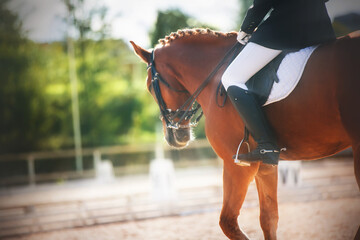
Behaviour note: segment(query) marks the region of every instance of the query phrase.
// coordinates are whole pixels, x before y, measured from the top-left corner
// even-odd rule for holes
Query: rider
[[[294,50],[299,49],[333,40],[336,38],[325,5],[325,0],[254,0],[252,5],[248,10],[237,37],[237,39],[241,44],[246,45],[240,53],[229,66],[222,76],[222,83],[225,88],[232,103],[242,118],[246,126],[256,142],[258,143],[257,148],[248,154],[241,154],[237,157],[243,161],[252,162],[261,161],[268,164],[277,165],[279,157],[279,148],[276,141],[276,137],[270,125],[254,95],[247,88],[245,84],[251,77],[284,50]],[[270,12],[269,16],[264,20],[265,16]]]

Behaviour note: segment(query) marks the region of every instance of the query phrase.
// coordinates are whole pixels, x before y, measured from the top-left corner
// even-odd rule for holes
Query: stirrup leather
[[[237,151],[236,155],[233,156],[234,160],[234,163],[240,166],[250,166],[252,162],[253,163],[258,162],[262,162],[266,164],[274,165],[274,166],[278,164],[276,162],[272,163],[270,159],[268,160],[264,158],[263,160],[261,156],[260,155],[258,160],[240,160],[239,157],[240,154]],[[286,148],[282,148],[279,150],[273,149],[275,150],[260,149],[257,154],[262,155],[264,155],[268,153],[275,153],[280,154],[280,152],[288,150]],[[239,145],[238,149],[240,149],[241,145],[243,142],[242,140],[241,143]],[[249,152],[247,152],[251,154],[249,149],[248,147]]]
[[[279,153],[281,150],[280,151],[275,149],[276,150],[271,150],[261,149],[260,152],[260,154],[273,153]]]

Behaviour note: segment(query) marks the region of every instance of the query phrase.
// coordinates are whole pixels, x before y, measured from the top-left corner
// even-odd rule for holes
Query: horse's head
[[[189,92],[184,88],[178,80],[179,74],[169,65],[165,55],[160,54],[161,51],[156,50],[156,69],[155,66],[155,61],[154,52],[150,52],[131,42],[132,45],[137,55],[148,65],[147,69],[148,73],[147,80],[147,88],[159,106],[161,115],[160,116],[163,123],[163,126],[165,138],[169,145],[179,148],[185,147],[191,139],[191,135],[190,118],[195,114],[191,108],[186,112],[183,105],[189,98],[190,96]]]

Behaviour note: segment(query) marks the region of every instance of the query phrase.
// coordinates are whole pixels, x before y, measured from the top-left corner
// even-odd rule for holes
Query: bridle
[[[191,101],[187,100],[181,107],[175,110],[168,108],[162,96],[160,88],[160,82],[164,84],[167,88],[175,92],[184,93],[188,93],[188,90],[179,90],[172,87],[169,83],[165,81],[157,71],[155,66],[154,51],[153,49],[150,56],[150,61],[146,69],[150,69],[152,78],[149,90],[153,89],[155,97],[157,101],[160,111],[160,119],[165,121],[167,128],[175,129],[186,128],[192,127],[197,125],[203,114],[201,110],[201,112],[194,122],[187,124],[181,124],[182,121],[187,121],[192,119],[192,118],[198,111],[201,107],[199,103],[194,104],[195,100]],[[175,121],[176,117],[180,120]]]
[[[167,82],[163,79],[157,71],[155,65],[155,60],[154,49],[151,53],[150,58],[150,62],[148,63],[147,70],[151,69],[151,83],[149,87],[149,91],[153,89],[155,97],[157,101],[160,111],[160,119],[164,120],[167,128],[173,129],[177,129],[193,127],[197,125],[203,115],[202,109],[200,113],[192,123],[191,120],[201,108],[200,104],[196,103],[196,99],[202,91],[211,80],[217,72],[226,61],[232,53],[235,53],[232,58],[230,62],[234,59],[239,51],[241,51],[242,46],[238,41],[226,54],[222,60],[218,64],[214,69],[202,83],[195,91],[178,109],[174,110],[168,108],[162,96],[160,88],[160,82],[166,86],[169,89],[175,92],[186,93],[190,93],[186,90],[179,90],[174,88]],[[184,121],[191,121],[187,124],[180,124]]]

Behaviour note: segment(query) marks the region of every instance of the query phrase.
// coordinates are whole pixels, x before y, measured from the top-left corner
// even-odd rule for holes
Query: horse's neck
[[[196,100],[204,107],[208,104],[209,98],[215,97],[217,87],[220,81],[222,74],[226,68],[228,63],[225,61],[221,68],[214,72],[214,71],[217,66],[223,59],[227,51],[234,45],[233,41],[228,41],[228,44],[219,44],[220,46],[213,44],[206,47],[203,46],[194,51],[190,49],[186,55],[186,60],[180,60],[181,63],[184,64],[186,75],[182,81],[182,85],[192,94],[206,81],[210,74],[214,73],[214,77],[212,77],[206,86],[202,89],[200,94]],[[194,55],[197,56],[190,57]]]

